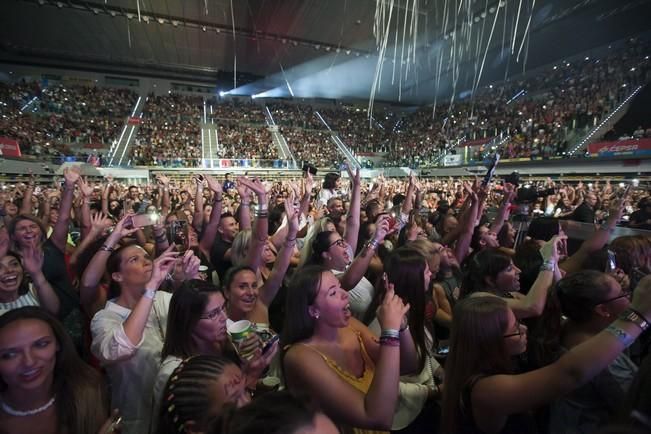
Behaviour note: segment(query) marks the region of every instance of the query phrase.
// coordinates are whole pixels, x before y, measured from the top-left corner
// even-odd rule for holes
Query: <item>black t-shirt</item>
[[[638,229],[651,230],[651,224],[645,223],[651,218],[651,214],[647,213],[645,209],[641,209],[632,213],[630,217],[630,223],[643,223],[645,224],[635,226]]]
[[[59,299],[60,303],[60,307],[58,317],[72,338],[78,349],[82,348],[83,335],[82,320],[79,297],[72,285],[67,272],[67,268],[63,252],[49,239],[43,244],[44,259],[42,269],[43,274],[52,287]]]
[[[594,223],[595,219],[595,211],[585,203],[580,204],[575,210],[568,218],[568,219],[581,222],[590,223]]]
[[[232,242],[228,242],[223,240],[219,234],[214,242],[210,253],[211,261],[219,277],[221,284],[224,278],[227,271],[232,265],[231,261],[224,259],[225,254],[232,247]]]

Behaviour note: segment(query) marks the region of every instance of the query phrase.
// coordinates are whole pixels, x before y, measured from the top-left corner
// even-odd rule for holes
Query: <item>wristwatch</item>
[[[619,317],[619,319],[633,323],[640,327],[643,332],[649,328],[649,323],[644,316],[632,308],[627,308]]]

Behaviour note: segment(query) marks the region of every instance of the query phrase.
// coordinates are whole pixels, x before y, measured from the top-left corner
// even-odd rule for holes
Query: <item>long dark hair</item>
[[[5,256],[10,256],[17,260],[21,267],[23,271],[21,277],[22,279],[18,289],[18,295],[21,296],[25,294],[29,291],[29,274],[25,273],[24,268],[22,264],[22,257],[17,253],[12,251],[8,251]]]
[[[330,244],[330,236],[335,232],[331,231],[324,231],[315,235],[311,245],[311,253],[310,257],[306,260],[306,265],[318,265],[323,264],[323,253],[329,250]]]
[[[70,434],[84,434],[97,432],[108,416],[109,404],[102,376],[94,369],[82,361],[77,352],[71,339],[59,321],[53,315],[38,307],[28,306],[9,311],[0,317],[0,331],[9,324],[21,320],[36,320],[46,323],[51,329],[56,339],[59,348],[56,354],[53,383],[57,401],[56,411],[59,425],[66,428],[66,432]],[[7,391],[8,385],[0,377],[0,392]]]
[[[173,293],[170,301],[166,333],[161,355],[161,361],[170,356],[175,356],[181,358],[185,358],[198,354],[191,336],[208,302],[210,295],[222,292],[219,288],[205,281],[198,279],[193,279],[185,282]]]
[[[610,289],[607,278],[607,274],[593,270],[582,270],[562,278],[556,285],[556,289],[562,310],[563,314],[576,323],[585,323],[591,320],[593,314],[595,305],[606,298]]]
[[[442,432],[451,433],[459,432],[462,425],[467,418],[471,418],[473,414],[465,414],[461,406],[462,394],[474,377],[484,375],[507,374],[511,368],[511,362],[503,337],[508,327],[508,307],[506,301],[498,297],[490,296],[483,297],[470,297],[460,301],[456,304],[453,313],[453,321],[451,330],[450,351],[445,364],[445,385],[443,397]]]
[[[309,338],[314,334],[315,320],[308,314],[308,307],[312,305],[316,298],[321,281],[323,273],[328,272],[328,268],[318,265],[311,265],[303,267],[296,272],[289,284],[286,301],[286,314],[283,329],[282,343],[281,348]]]
[[[419,354],[419,370],[423,370],[426,359],[425,355],[429,352],[429,347],[426,341],[425,324],[426,290],[424,275],[427,264],[426,258],[417,251],[406,247],[401,247],[391,253],[384,265],[388,282],[394,284],[395,293],[402,299],[405,304],[409,303],[411,307],[408,316],[410,331]],[[376,285],[374,298],[364,316],[364,321],[367,325],[375,318],[377,309],[385,295],[385,284],[380,278]]]
[[[112,252],[107,260],[106,265],[106,271],[109,278],[109,282],[108,298],[111,299],[119,296],[121,292],[121,288],[118,282],[114,281],[111,277],[113,273],[118,272],[121,270],[122,253],[124,252],[126,248],[138,245],[134,242],[121,246]]]
[[[339,174],[332,172],[328,172],[324,177],[323,183],[322,184],[322,188],[331,190],[335,188],[336,188],[336,183],[340,176]]]
[[[465,297],[475,292],[487,290],[485,279],[489,278],[494,280],[500,272],[504,271],[511,263],[511,257],[495,248],[488,248],[474,254],[466,260],[466,264],[461,289],[461,298]]]
[[[539,217],[531,220],[527,230],[527,236],[535,240],[549,241],[552,238],[559,233],[559,220],[552,217]]]
[[[221,408],[215,409],[213,393],[214,384],[227,366],[236,364],[227,358],[219,356],[199,355],[184,359],[170,376],[163,393],[158,421],[158,434],[176,434],[186,432],[185,424],[190,421],[196,423],[196,431],[206,432],[209,427],[214,425],[221,415]]]

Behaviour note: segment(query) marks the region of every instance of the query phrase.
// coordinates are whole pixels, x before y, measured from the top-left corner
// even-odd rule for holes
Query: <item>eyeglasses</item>
[[[599,301],[592,305],[596,306],[600,304],[605,304],[622,298],[626,298],[630,300],[632,295],[632,291],[623,291],[620,295],[605,300]]]
[[[516,323],[515,321],[517,332],[515,332],[503,335],[503,338],[520,337],[522,334],[522,325],[519,320],[516,319]]]
[[[339,247],[346,247],[346,242],[344,239],[340,238],[328,245],[328,249],[334,245],[336,245]]]
[[[212,321],[213,321],[224,313],[224,306],[220,307],[218,307],[210,311],[205,313],[200,316],[200,319],[208,319]]]

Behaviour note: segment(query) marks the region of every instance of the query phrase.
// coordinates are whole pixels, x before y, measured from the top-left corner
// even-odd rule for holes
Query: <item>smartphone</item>
[[[491,160],[489,167],[488,165],[488,170],[482,182],[482,186],[487,186],[490,182],[494,176],[496,169],[498,163],[500,158],[500,154],[499,153],[495,153],[495,154]]]
[[[310,164],[304,164],[302,168],[302,171],[305,172],[306,175],[308,172],[312,174],[313,176],[317,174],[317,168],[314,166]]]
[[[628,197],[628,196],[633,185],[632,184],[628,184],[625,188],[624,192],[622,196],[624,198]]]
[[[608,249],[607,252],[607,260],[605,272],[607,273],[611,273],[615,271],[617,267],[616,260],[616,256],[613,250]]]
[[[158,223],[159,218],[159,214],[149,213],[145,213],[141,214],[134,215],[131,219],[131,226],[141,228],[139,227],[144,227],[153,225]]]
[[[118,432],[121,426],[122,418],[122,417],[118,415],[118,416],[112,418],[112,421],[110,425],[106,431],[100,434],[108,434]]]
[[[262,350],[262,354],[264,354],[268,352],[271,349],[275,342],[279,341],[279,335],[274,335],[271,339],[267,340],[264,345]]]

